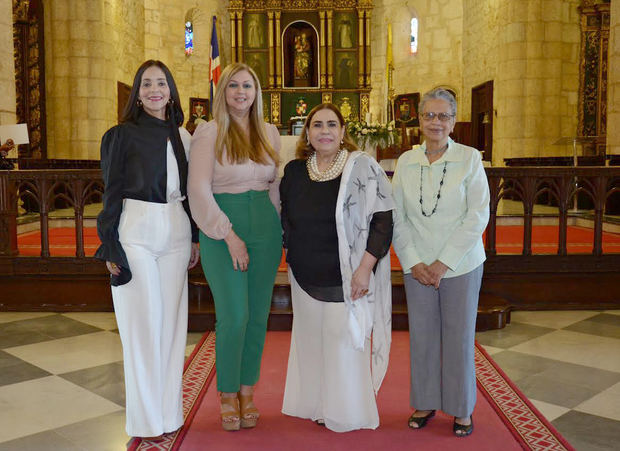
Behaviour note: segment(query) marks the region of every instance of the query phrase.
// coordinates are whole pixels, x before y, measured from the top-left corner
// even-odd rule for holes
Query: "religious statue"
[[[345,17],[339,24],[338,29],[339,42],[341,48],[349,48],[353,47],[352,36],[352,30],[351,23],[349,19]]]
[[[297,80],[309,80],[311,76],[310,70],[312,62],[312,59],[310,42],[305,31],[300,34],[295,35],[294,40],[294,78]]]

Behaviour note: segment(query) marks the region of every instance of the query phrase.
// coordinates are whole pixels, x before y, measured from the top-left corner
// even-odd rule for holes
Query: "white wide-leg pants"
[[[146,437],[155,436],[178,429],[183,423],[182,400],[182,376],[187,333],[188,297],[187,268],[191,251],[191,230],[189,220],[180,202],[162,204],[125,199],[119,223],[119,239],[127,256],[133,279],[123,286],[111,287],[116,317],[123,348],[126,395],[126,430],[129,436]]]
[[[289,268],[294,318],[282,413],[289,415],[314,420],[323,419],[328,429],[338,432],[344,432],[359,429],[375,429],[380,424],[371,375],[370,341],[368,339],[364,351],[357,351],[349,344],[346,329],[346,312],[344,303],[326,302],[318,301],[310,296],[300,287]]]

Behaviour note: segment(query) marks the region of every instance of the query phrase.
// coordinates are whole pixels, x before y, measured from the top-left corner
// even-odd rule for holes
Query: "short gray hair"
[[[422,114],[424,110],[424,106],[427,101],[437,99],[446,101],[450,105],[451,113],[456,116],[457,110],[457,105],[455,97],[447,90],[443,88],[435,88],[430,91],[426,92],[419,103],[418,112],[420,114]]]

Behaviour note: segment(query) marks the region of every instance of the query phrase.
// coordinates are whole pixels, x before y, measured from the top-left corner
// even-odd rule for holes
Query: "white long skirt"
[[[345,327],[345,303],[322,302],[311,297],[300,287],[289,268],[294,318],[282,413],[311,420],[324,420],[327,428],[336,432],[344,432],[360,429],[375,429],[380,424],[371,375],[370,342],[366,342],[365,351],[357,351],[349,344]]]

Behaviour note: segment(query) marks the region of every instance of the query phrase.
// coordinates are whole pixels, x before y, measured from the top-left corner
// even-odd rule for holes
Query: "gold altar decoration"
[[[364,119],[369,110],[370,76],[371,61],[370,48],[370,22],[373,0],[231,0],[228,7],[231,25],[230,37],[232,62],[245,62],[257,72],[266,98],[270,99],[270,121],[284,130],[288,129],[290,117],[296,117],[295,104],[303,96],[309,110],[321,102],[332,102],[344,108],[350,121],[358,121]]]

